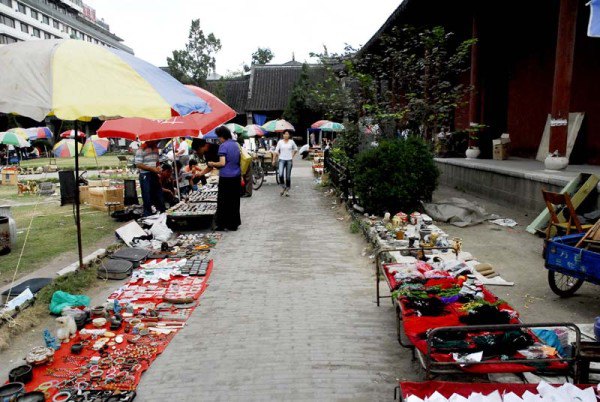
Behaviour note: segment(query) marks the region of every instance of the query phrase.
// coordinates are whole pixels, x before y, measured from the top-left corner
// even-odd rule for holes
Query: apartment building
[[[108,24],[102,20],[97,19],[95,10],[79,0],[0,0],[0,45],[13,43],[18,41],[42,39],[66,39],[70,38],[82,40],[101,45],[119,49],[133,54],[133,50],[124,44],[122,39],[111,32]]]

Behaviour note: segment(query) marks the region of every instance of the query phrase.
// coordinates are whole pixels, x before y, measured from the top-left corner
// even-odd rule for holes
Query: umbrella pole
[[[81,238],[80,204],[79,179],[79,154],[77,145],[78,143],[76,138],[75,140],[75,195],[75,216],[77,235],[78,256],[79,262],[79,269],[83,269],[82,243]],[[78,121],[75,119],[74,124],[75,132],[77,132],[78,127]]]
[[[173,154],[173,168],[175,172],[175,174],[177,193],[178,198],[181,202],[181,197],[179,184],[178,175],[178,171],[176,163],[175,143],[175,139],[174,138],[172,142]]]

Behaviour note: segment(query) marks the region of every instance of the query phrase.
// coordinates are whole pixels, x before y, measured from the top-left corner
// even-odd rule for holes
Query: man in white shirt
[[[186,140],[179,140],[181,141],[178,147],[176,155],[178,159],[182,164],[183,166],[187,166],[189,162],[189,146]]]

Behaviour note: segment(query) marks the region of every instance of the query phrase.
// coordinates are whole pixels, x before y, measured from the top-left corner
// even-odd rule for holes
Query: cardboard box
[[[80,197],[80,202],[81,204],[85,204],[89,203],[89,187],[87,186],[81,186],[79,187]]]
[[[14,169],[4,169],[1,171],[2,181],[2,185],[7,185],[16,186],[18,183],[18,171]]]
[[[504,160],[508,159],[508,144],[495,144],[493,148],[493,159],[496,160]]]
[[[88,187],[109,187],[110,185],[110,180],[108,179],[96,179],[94,180],[88,180]]]
[[[89,196],[88,197],[88,203],[92,208],[104,211],[108,211],[108,206],[105,204],[108,203],[118,202],[122,205],[116,207],[112,207],[111,210],[120,210],[124,209],[124,188],[106,187],[94,187],[88,189]]]

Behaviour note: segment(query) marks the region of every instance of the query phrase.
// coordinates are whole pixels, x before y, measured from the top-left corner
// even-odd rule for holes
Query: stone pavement
[[[225,233],[214,254],[215,266],[208,288],[186,328],[180,332],[142,378],[136,401],[323,400],[392,400],[397,377],[403,373],[415,378],[408,351],[401,349],[396,340],[394,312],[390,302],[378,308],[374,302],[374,280],[371,260],[361,255],[365,243],[361,236],[350,234],[348,221],[339,222],[330,202],[314,184],[309,165],[300,160],[294,167],[291,198],[281,198],[273,176],[250,199],[242,199],[242,225],[238,231]]]

